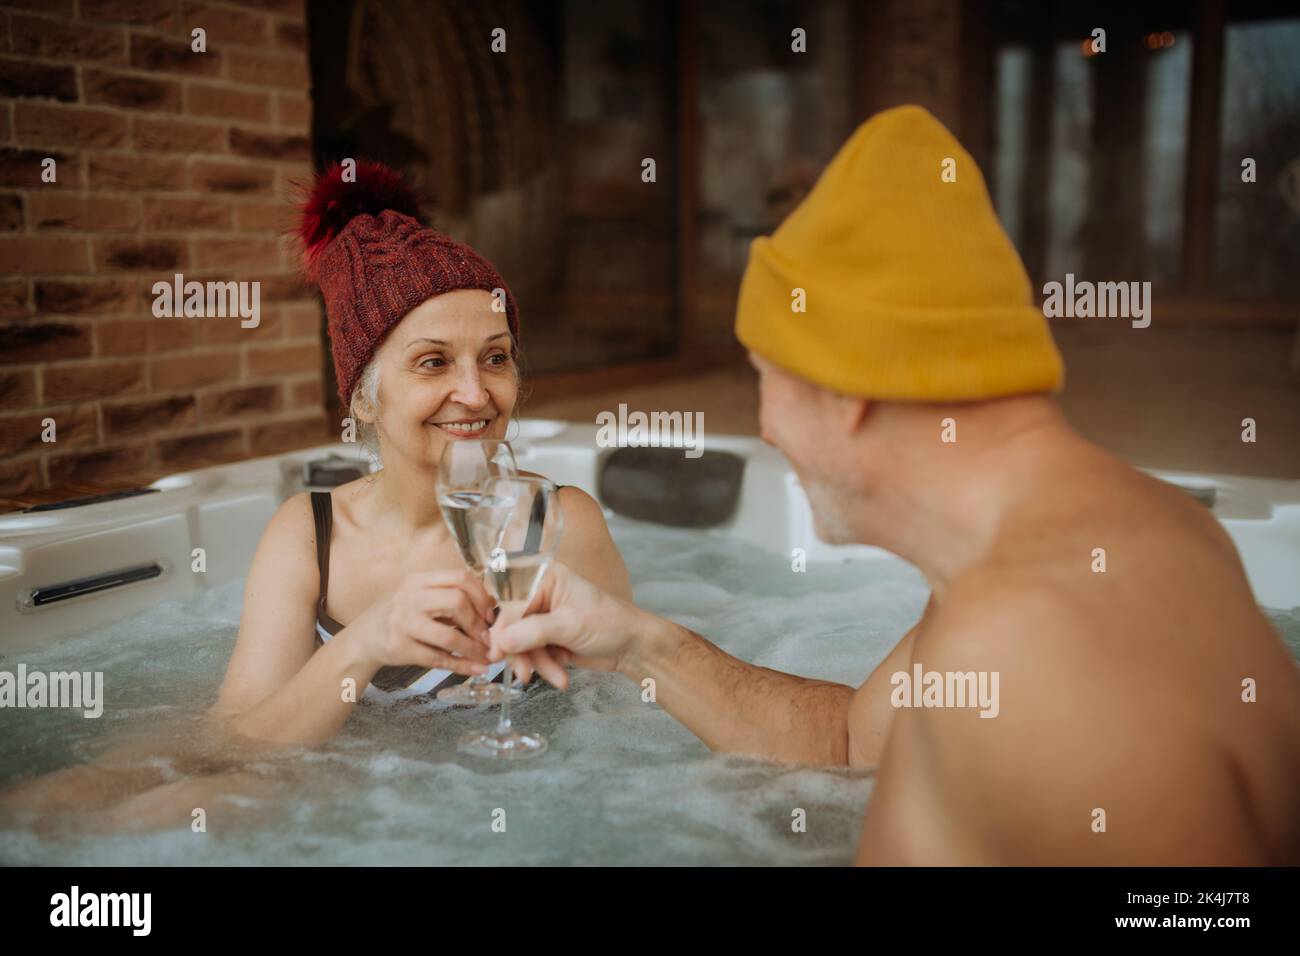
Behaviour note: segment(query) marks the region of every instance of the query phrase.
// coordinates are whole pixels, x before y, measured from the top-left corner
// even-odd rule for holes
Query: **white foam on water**
[[[0,740],[0,790],[40,773],[85,763],[128,739],[141,755],[124,766],[203,794],[207,833],[192,833],[188,811],[162,830],[78,832],[97,818],[88,812],[66,818],[73,832],[34,832],[18,824],[0,830],[0,863],[57,865],[352,864],[841,864],[851,862],[872,782],[870,772],[782,765],[740,755],[714,754],[656,704],[641,701],[641,688],[619,675],[572,671],[569,693],[534,684],[514,711],[517,725],[547,735],[551,749],[532,761],[492,763],[456,753],[459,735],[494,724],[496,710],[454,709],[420,700],[360,707],[339,736],[319,748],[237,758],[203,749],[194,718],[213,702],[234,644],[242,599],[242,583],[232,581],[185,603],[162,604],[147,613],[20,657],[30,670],[104,670],[105,711],[100,720],[85,720],[79,711],[8,710]],[[718,536],[613,520],[610,528],[630,567],[638,603],[695,629],[740,659],[806,676],[858,685],[920,615],[928,592],[916,571],[900,561],[880,560],[847,565],[809,564],[806,573],[793,573],[789,560]],[[1300,614],[1273,612],[1295,652]],[[806,812],[806,833],[792,828],[796,807]],[[505,833],[492,830],[496,810],[505,811]],[[186,751],[207,753],[209,762],[184,758]]]
[[[573,671],[567,694],[536,683],[515,710],[517,724],[548,736],[550,751],[532,762],[495,764],[459,755],[454,742],[464,732],[492,725],[496,713],[414,701],[360,708],[337,738],[319,748],[234,763],[218,760],[214,769],[236,772],[239,785],[207,794],[207,833],[192,833],[188,815],[163,830],[36,835],[18,828],[0,831],[0,859],[7,863],[160,864],[226,863],[487,864],[843,863],[851,860],[871,781],[869,773],[780,765],[744,756],[716,755],[656,704],[642,701],[641,688],[618,675]],[[915,619],[924,603],[925,588],[914,570],[891,560],[851,566],[813,564],[797,575],[786,560],[714,535],[650,527],[616,519],[610,525],[634,578],[638,603],[699,631],[739,658],[813,677],[858,684]],[[137,765],[177,785],[200,782],[167,756],[191,740],[195,716],[213,702],[237,632],[243,584],[230,582],[185,603],[170,603],[82,638],[61,642],[24,657],[29,668],[105,671],[105,716],[96,722],[66,711],[14,711],[5,715],[8,732],[0,742],[0,785],[89,760],[128,737],[145,750]],[[807,833],[794,833],[792,811],[807,811]],[[505,811],[505,832],[494,832],[495,811]]]

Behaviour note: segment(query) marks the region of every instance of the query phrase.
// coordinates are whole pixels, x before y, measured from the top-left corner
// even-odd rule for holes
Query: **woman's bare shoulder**
[[[312,547],[315,545],[315,523],[310,492],[305,491],[289,496],[277,509],[267,526],[266,535],[281,539],[296,540],[301,544]]]
[[[630,600],[632,593],[630,579],[624,562],[610,534],[604,510],[594,497],[579,487],[568,485],[560,488],[558,495],[564,519],[564,530],[557,558],[580,575],[608,592]]]
[[[566,516],[573,514],[586,523],[596,523],[602,531],[606,529],[606,522],[603,508],[595,498],[576,485],[566,485],[559,490],[558,495],[565,512]]]
[[[246,581],[239,634],[215,712],[224,718],[240,714],[266,699],[298,671],[314,651],[315,637],[313,621],[320,592],[320,579],[316,558],[316,539],[310,494],[303,492],[287,498],[274,513],[263,532]]]
[[[249,576],[255,578],[263,574],[271,574],[279,581],[306,590],[318,588],[318,573],[316,555],[316,531],[310,492],[301,492],[286,499],[275,512],[263,533]]]
[[[585,525],[599,518],[599,525],[603,530],[605,525],[603,509],[595,498],[576,485],[559,485],[557,493],[567,521],[576,520]],[[550,480],[546,475],[521,470],[518,474],[522,477],[536,478]]]

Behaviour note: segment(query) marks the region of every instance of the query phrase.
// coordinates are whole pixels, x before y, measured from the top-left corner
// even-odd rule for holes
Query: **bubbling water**
[[[0,863],[64,865],[147,864],[842,864],[851,862],[873,778],[869,772],[804,767],[712,752],[657,705],[643,701],[641,688],[619,675],[573,671],[569,693],[535,683],[515,706],[518,719],[550,740],[549,753],[525,763],[484,761],[456,753],[456,739],[465,732],[493,726],[496,710],[454,709],[427,699],[361,705],[337,737],[317,748],[277,747],[235,753],[204,733],[201,715],[213,702],[234,644],[243,584],[231,581],[185,603],[166,603],[95,632],[22,655],[29,670],[104,671],[104,716],[91,720],[72,710],[6,710],[0,744],[0,790],[31,785],[36,775],[57,771],[37,797],[43,808],[66,807],[53,817],[0,819]],[[707,532],[658,528],[615,519],[610,527],[633,575],[637,602],[705,635],[742,660],[814,678],[858,686],[922,612],[928,589],[914,569],[894,559],[839,565],[813,563],[797,574],[786,559]],[[1300,652],[1300,613],[1271,612],[1294,654]],[[194,832],[195,809],[202,809],[206,832]],[[807,825],[794,827],[799,809]]]
[[[0,823],[0,862],[53,864],[222,863],[558,863],[842,863],[851,861],[872,778],[867,772],[791,766],[712,752],[657,705],[643,701],[641,688],[619,675],[574,671],[567,694],[537,682],[516,706],[519,719],[551,740],[551,752],[526,764],[501,765],[457,754],[456,739],[466,731],[491,727],[496,710],[454,709],[428,699],[359,707],[341,733],[320,748],[270,748],[254,755],[230,752],[204,734],[200,715],[213,703],[237,634],[243,582],[229,582],[185,603],[173,603],[23,656],[28,669],[104,671],[104,715],[89,721],[76,710],[8,710],[0,743],[0,790],[55,770],[42,804],[66,799],[68,811],[38,828],[19,816]],[[610,527],[633,575],[638,603],[699,631],[742,659],[822,679],[858,684],[922,610],[926,590],[916,572],[893,560],[854,566],[812,564],[796,574],[785,559],[709,533],[658,528],[614,519]],[[202,808],[207,832],[193,832],[194,808]],[[159,808],[165,796],[181,808],[169,818]],[[796,808],[806,815],[806,832],[791,827]],[[131,802],[146,782],[154,795]]]

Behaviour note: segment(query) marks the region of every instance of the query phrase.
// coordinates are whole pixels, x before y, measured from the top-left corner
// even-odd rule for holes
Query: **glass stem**
[[[505,692],[503,697],[497,730],[498,734],[505,734],[510,732],[512,728],[510,713],[510,707],[511,695],[510,690],[512,682],[512,668],[508,659],[503,674],[503,688]]]
[[[475,674],[470,677],[467,683],[469,687],[476,689],[483,689],[490,685],[490,679],[484,674]],[[480,582],[487,586],[487,572],[479,568],[472,563],[468,566],[479,573],[479,578]]]

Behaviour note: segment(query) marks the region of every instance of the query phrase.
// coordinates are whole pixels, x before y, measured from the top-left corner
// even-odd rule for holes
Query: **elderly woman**
[[[413,197],[393,172],[375,163],[358,163],[355,182],[345,182],[337,165],[320,176],[303,208],[306,271],[323,290],[341,396],[352,417],[377,439],[383,470],[337,488],[321,501],[303,493],[284,502],[263,534],[247,580],[239,637],[217,702],[193,735],[145,733],[84,763],[29,779],[0,794],[0,824],[56,831],[65,827],[112,832],[189,823],[195,806],[240,813],[236,797],[268,797],[279,784],[247,768],[244,752],[323,742],[339,730],[377,673],[412,667],[472,675],[488,671],[488,632],[495,605],[478,578],[468,572],[438,508],[435,477],[441,454],[451,442],[504,437],[519,396],[517,308],[504,282],[491,265],[473,250],[419,224]],[[565,531],[555,559],[611,593],[630,596],[629,578],[596,502],[578,488],[564,487],[557,492]],[[535,672],[564,687],[565,671],[544,647],[514,659],[524,680]],[[349,677],[358,693],[345,693]]]
[[[383,669],[413,666],[470,675],[485,673],[494,603],[477,576],[468,572],[438,508],[435,476],[441,455],[448,444],[472,439],[505,438],[520,392],[518,309],[504,281],[491,264],[470,248],[420,224],[413,197],[390,169],[362,161],[350,183],[337,165],[321,175],[304,206],[301,226],[307,273],[323,290],[340,396],[354,419],[376,437],[383,469],[335,489],[327,502],[313,504],[306,493],[284,502],[263,535],[249,574],[239,636],[214,713],[244,737],[306,744],[327,739],[343,725],[361,695],[341,692],[349,677],[362,689]],[[595,500],[570,485],[558,491],[565,531],[556,559],[607,590],[630,598],[629,578]],[[536,670],[556,684],[565,682],[561,666],[544,649],[516,662],[525,680]]]

